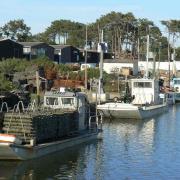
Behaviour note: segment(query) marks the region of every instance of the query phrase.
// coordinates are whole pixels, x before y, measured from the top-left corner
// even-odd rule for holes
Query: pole
[[[40,96],[39,83],[40,85],[39,78],[39,73],[40,72],[36,71],[36,80],[37,94],[37,103],[39,107],[40,101]]]
[[[137,49],[138,53],[138,63],[140,60],[140,50],[139,45],[140,47],[139,36],[138,38],[138,43],[137,41],[138,45]]]
[[[172,68],[173,72],[173,77],[176,76],[176,62],[175,58],[176,60],[176,55],[175,42],[175,34],[173,34],[173,59],[172,57],[173,63],[173,70]]]
[[[137,46],[138,59],[138,63],[140,60],[140,44],[139,31],[139,25],[138,28],[138,33]]]
[[[147,45],[146,49],[147,47],[146,52],[146,72],[145,77],[148,78],[148,68],[149,54],[149,33],[148,31],[147,38]]]
[[[120,90],[119,85],[120,84],[119,81],[119,73],[118,75],[118,79],[117,77],[118,83],[118,94],[120,94]]]
[[[159,80],[159,71],[161,58],[161,41],[159,44],[159,49],[158,56],[159,54],[158,62],[157,73],[157,77]]]
[[[100,79],[104,78],[103,77],[103,51],[102,47],[103,39],[103,31],[102,29],[101,40],[101,45],[100,58]]]
[[[100,73],[99,82],[99,86],[98,91],[99,89],[98,93],[99,97],[98,95],[99,99],[99,103],[100,105],[101,98],[102,86],[103,72],[103,51],[102,47],[103,39],[103,31],[102,29],[101,40],[101,44],[100,59],[99,67]]]
[[[175,61],[176,55],[176,51],[174,46],[173,48],[173,76],[176,76],[176,59]]]
[[[170,33],[168,28],[168,72],[169,70],[168,74],[169,78],[168,76],[169,80],[169,88],[170,86],[170,41],[169,43],[170,39]]]
[[[87,24],[86,26],[86,37],[85,50],[85,88],[87,91]]]

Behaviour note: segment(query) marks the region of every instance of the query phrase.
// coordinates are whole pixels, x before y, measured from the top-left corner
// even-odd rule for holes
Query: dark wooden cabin
[[[20,44],[10,39],[3,39],[5,40],[0,40],[0,60],[10,58],[23,58],[23,46]]]
[[[62,64],[73,63],[80,63],[80,53],[79,49],[76,48],[70,45],[52,45],[52,46],[54,49],[54,61],[58,63],[64,63]]]
[[[43,42],[19,42],[23,45],[23,49],[24,57],[29,60],[37,58],[41,56],[45,56],[52,60],[54,60],[54,48],[51,46]]]

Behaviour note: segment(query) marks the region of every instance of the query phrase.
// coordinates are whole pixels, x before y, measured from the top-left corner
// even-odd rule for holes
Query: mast
[[[170,39],[170,33],[168,28],[168,71],[169,85],[170,88],[170,41],[169,43]]]
[[[100,57],[100,79],[104,78],[103,77],[103,51],[102,47],[103,41],[103,31],[102,29],[101,36],[101,41],[100,45],[101,43]]]
[[[87,89],[87,24],[86,26],[86,38],[85,51],[85,89]]]
[[[176,56],[176,51],[174,46],[173,48],[173,75],[176,76],[176,58],[175,60]]]
[[[158,57],[158,63],[157,72],[157,76],[156,76],[158,80],[159,78],[159,71],[161,58],[161,41],[159,44]]]
[[[146,70],[145,77],[148,78],[148,72],[149,58],[149,31],[147,34],[147,40],[146,53]]]
[[[99,68],[100,74],[99,81],[98,94],[98,98],[99,102],[98,102],[100,105],[101,98],[101,94],[103,91],[102,85],[103,73],[103,51],[102,47],[103,41],[103,30],[102,30],[101,34],[101,38],[100,47],[101,45],[100,52],[100,59]]]
[[[175,42],[175,34],[173,34],[173,55],[172,53],[173,66],[172,71],[173,69],[173,76],[176,76],[176,62],[175,58],[176,60],[176,55]]]

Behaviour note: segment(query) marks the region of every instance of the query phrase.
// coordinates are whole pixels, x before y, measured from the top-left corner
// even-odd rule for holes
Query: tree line
[[[104,35],[104,42],[107,42],[109,51],[114,53],[116,58],[125,57],[124,54],[134,57],[138,56],[139,54],[143,56],[146,51],[146,37],[148,33],[150,37],[150,50],[156,54],[156,59],[168,60],[172,59],[170,55],[172,53],[176,54],[176,59],[180,58],[180,47],[175,47],[176,42],[179,38],[180,30],[180,20],[165,20],[161,21],[162,26],[163,25],[167,35],[163,35],[166,33],[162,33],[159,27],[155,25],[153,21],[143,18],[137,18],[131,13],[111,12],[105,15],[104,15],[99,18],[94,22],[89,24],[85,24],[68,20],[64,20],[62,19],[53,21],[50,26],[46,28],[44,32],[32,35],[31,28],[26,25],[23,19],[12,20],[3,25],[0,29],[0,38],[3,37],[8,38],[19,41],[40,41],[45,42],[49,44],[67,44],[72,45],[79,48],[84,48],[86,43],[86,29],[87,31],[87,40],[88,48],[93,49],[97,49],[98,43],[102,42],[101,41],[101,33],[103,29]]]

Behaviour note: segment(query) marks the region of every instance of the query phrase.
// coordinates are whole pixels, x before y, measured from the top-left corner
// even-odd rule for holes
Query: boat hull
[[[162,113],[166,111],[167,111],[167,105],[165,104],[159,105],[147,106],[141,107],[130,104],[114,104],[109,103],[109,107],[108,104],[104,105],[100,105],[96,108],[101,112],[102,112],[103,116],[107,118],[125,119],[143,119],[151,117],[155,115],[161,114]]]
[[[32,146],[18,145],[10,143],[0,143],[0,160],[25,160],[32,159],[44,156],[48,154],[56,152],[75,145],[99,138],[101,133],[99,132],[95,132],[93,133],[89,133],[75,137],[59,141]]]

